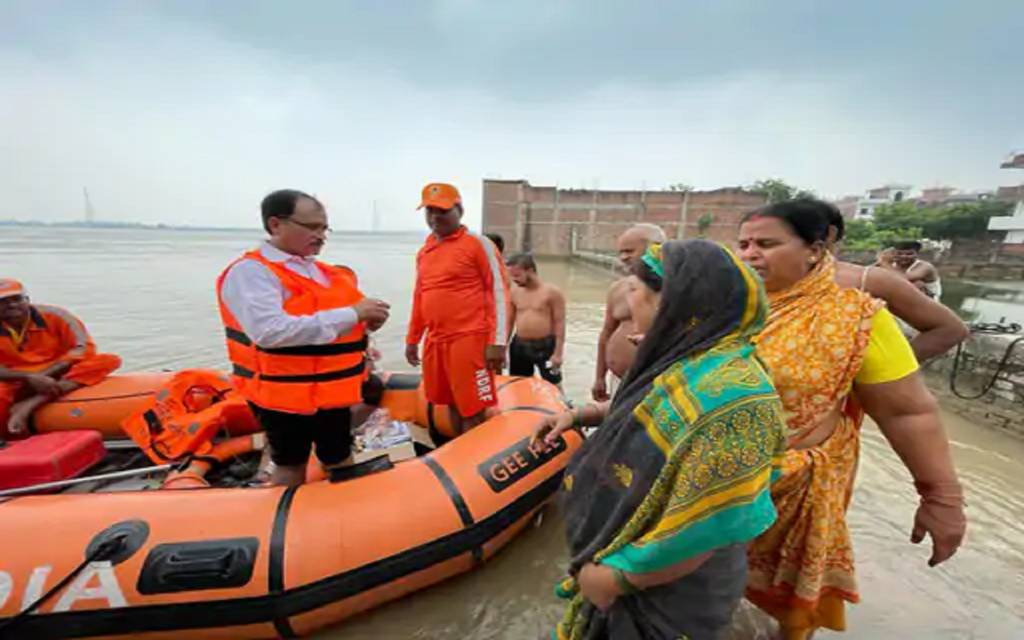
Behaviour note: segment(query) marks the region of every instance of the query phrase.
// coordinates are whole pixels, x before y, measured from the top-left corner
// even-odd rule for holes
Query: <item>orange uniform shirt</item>
[[[432,233],[416,256],[417,274],[412,311],[406,344],[418,344],[426,332],[428,340],[442,341],[469,334],[486,334],[488,343],[502,345],[506,343],[509,314],[509,287],[504,265],[493,243],[487,238],[461,227],[456,233],[442,239]]]
[[[96,354],[95,346],[83,323],[75,316],[66,310],[59,307],[46,305],[31,305],[29,324],[23,329],[0,324],[0,366],[21,371],[35,371],[44,369],[59,360],[76,362]]]

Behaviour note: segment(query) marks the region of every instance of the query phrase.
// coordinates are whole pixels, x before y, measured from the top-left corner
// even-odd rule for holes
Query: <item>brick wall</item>
[[[694,238],[700,236],[727,243],[733,243],[740,216],[764,203],[764,197],[735,188],[685,193],[665,191],[613,191],[558,189],[551,187],[535,187],[523,180],[483,180],[483,226],[485,231],[503,234],[509,251],[530,250],[536,255],[569,256],[574,246],[583,251],[614,252],[616,238],[631,225],[641,222],[657,224],[672,238]],[[711,223],[702,230],[701,219],[705,219]]]

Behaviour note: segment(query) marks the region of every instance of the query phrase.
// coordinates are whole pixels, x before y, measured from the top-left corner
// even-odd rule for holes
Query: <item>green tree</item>
[[[847,244],[867,242],[871,240],[875,233],[875,228],[871,221],[860,219],[846,221],[845,234],[845,240]]]
[[[747,190],[756,193],[762,193],[771,205],[776,203],[799,198],[812,198],[816,196],[812,191],[801,189],[784,181],[785,180],[774,178],[770,178],[757,181],[748,187]]]
[[[927,226],[931,214],[930,210],[917,207],[915,203],[903,201],[879,206],[875,211],[873,218],[873,223],[876,229],[884,231],[917,227],[922,229]]]
[[[949,206],[919,207],[909,202],[894,203],[881,206],[876,210],[873,221],[855,220],[847,223],[846,247],[852,250],[875,250],[888,247],[901,240],[920,240],[926,238],[933,240],[949,240],[984,239],[989,237],[988,222],[991,217],[1009,215],[1012,208],[1010,203],[987,200]]]
[[[912,202],[904,202],[894,203],[881,206],[876,210],[873,222],[878,231],[887,231],[920,229],[920,236],[935,240],[982,239],[988,236],[988,222],[991,217],[1009,215],[1012,205],[1005,202],[987,200],[975,202],[963,203],[950,206],[918,207]]]
[[[702,238],[705,237],[708,230],[713,223],[714,217],[712,213],[707,213],[698,218],[698,236]]]
[[[694,190],[693,186],[682,182],[679,182],[668,185],[667,190],[675,192],[689,192]]]
[[[926,236],[932,239],[983,239],[989,237],[988,222],[991,217],[1010,215],[1012,207],[1011,203],[988,200],[961,204],[933,209],[926,224],[922,225]]]
[[[844,240],[844,247],[853,251],[879,250],[893,246],[897,241],[912,239],[920,239],[923,235],[921,228],[897,228],[880,230],[868,221],[856,220],[848,223],[846,236]]]

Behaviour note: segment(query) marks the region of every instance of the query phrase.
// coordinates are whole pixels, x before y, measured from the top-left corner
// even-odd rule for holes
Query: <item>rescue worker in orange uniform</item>
[[[379,329],[388,318],[389,304],[363,296],[352,269],[316,261],[329,232],[327,212],[315,197],[296,190],[279,190],[268,195],[261,204],[262,221],[270,239],[231,263],[217,280],[217,294],[235,386],[246,399],[266,433],[274,464],[270,482],[294,487],[304,482],[306,465],[314,444],[320,464],[329,469],[345,464],[351,457],[351,407],[362,402],[362,385],[366,377],[367,332]]]
[[[22,283],[12,279],[0,279],[0,435],[13,436],[26,435],[32,413],[42,406],[78,388],[96,384],[120,367],[121,360],[117,355],[97,354],[95,345],[82,322],[67,310],[55,306],[31,304]]]
[[[509,289],[505,269],[493,241],[462,226],[463,207],[459,191],[451,184],[433,183],[423,188],[420,208],[425,209],[426,221],[432,232],[416,256],[417,273],[412,312],[407,335],[406,359],[412,367],[420,364],[419,344],[426,333],[422,360],[424,385],[427,399],[434,404],[449,406],[453,427],[460,433],[481,423],[486,417],[487,409],[496,405],[498,399],[493,376],[504,366],[508,329]]]

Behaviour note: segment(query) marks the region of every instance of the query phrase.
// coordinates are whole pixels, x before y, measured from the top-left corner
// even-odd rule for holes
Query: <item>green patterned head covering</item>
[[[664,279],[664,270],[662,258],[662,243],[651,243],[648,247],[641,259],[658,277]]]

